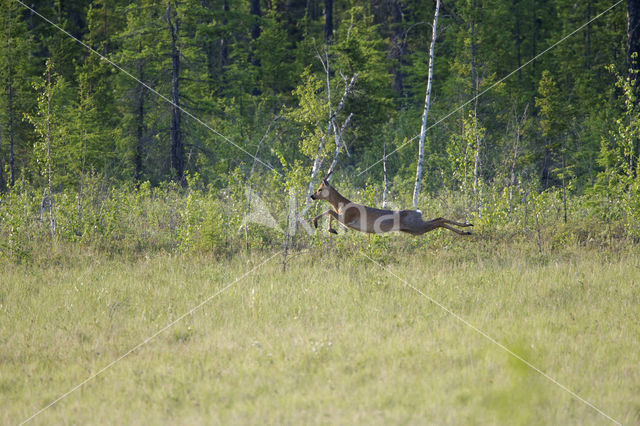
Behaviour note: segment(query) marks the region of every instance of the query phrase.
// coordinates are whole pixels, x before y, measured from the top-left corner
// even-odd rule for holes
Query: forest
[[[0,420],[0,424],[510,424],[638,424],[640,420],[640,284],[640,6],[636,0],[166,0],[0,1]],[[375,208],[420,210],[425,220],[440,217],[473,224],[471,235],[457,235],[445,229],[414,236],[403,233],[369,234],[339,228],[329,234],[324,217],[316,230],[312,219],[330,206],[309,197],[324,178],[351,201]]]
[[[3,0],[1,16],[0,77],[5,84],[0,99],[0,233],[10,241],[36,227],[54,239],[85,240],[92,231],[109,238],[108,229],[121,223],[123,197],[158,192],[148,202],[172,195],[182,200],[176,216],[186,216],[187,192],[218,205],[216,213],[241,222],[251,208],[251,193],[273,200],[271,209],[286,210],[288,192],[296,190],[296,202],[302,205],[313,186],[330,170],[334,184],[363,201],[402,207],[419,207],[435,197],[459,198],[459,213],[476,220],[511,221],[529,198],[548,197],[559,200],[565,224],[571,215],[636,225],[625,232],[637,238],[640,191],[638,178],[639,120],[637,72],[638,14],[635,2],[513,0],[509,1],[453,1],[381,0],[362,2],[341,0],[126,2],[116,0],[26,3]],[[207,226],[203,217],[181,225]],[[581,206],[580,214],[567,207],[568,200]],[[424,110],[427,84],[429,88],[428,113]],[[3,254],[15,250],[3,242]]]

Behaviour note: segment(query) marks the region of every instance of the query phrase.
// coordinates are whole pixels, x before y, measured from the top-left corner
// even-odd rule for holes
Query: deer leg
[[[458,222],[451,221],[440,217],[435,219],[428,221],[423,222],[423,226],[420,232],[410,232],[415,235],[419,235],[434,230],[438,228],[444,228],[452,231],[461,235],[469,235],[472,233],[464,231],[461,231],[450,226],[449,227],[449,223],[458,224]],[[473,226],[470,224],[462,224],[458,226]]]
[[[329,215],[328,232],[335,234],[337,234],[337,232],[336,230],[332,228],[332,223],[334,219],[338,220],[337,213],[332,210],[327,211],[329,212]]]
[[[462,231],[457,229],[450,226],[445,223],[443,223],[438,227],[441,227],[452,231],[460,235],[471,235],[471,232],[466,231]]]
[[[474,225],[470,223],[464,223],[458,222],[443,218],[437,218],[443,221],[443,223],[448,224],[454,225],[460,227],[469,227]]]
[[[427,221],[422,221],[421,225],[406,227],[408,228],[401,229],[402,231],[410,233],[413,235],[421,235],[427,232],[429,232],[441,226],[442,225],[438,222],[442,219],[438,218],[433,220]]]
[[[330,209],[329,209],[315,217],[313,220],[314,227],[318,229],[318,220],[324,215],[329,215],[329,220],[328,231],[331,233],[337,234],[337,232],[333,229],[332,228],[332,223],[333,219],[334,219],[338,220],[338,216],[336,212]]]
[[[332,210],[328,210],[320,214],[313,219],[313,223],[315,228],[318,228],[318,220],[324,215],[328,214],[333,211]]]

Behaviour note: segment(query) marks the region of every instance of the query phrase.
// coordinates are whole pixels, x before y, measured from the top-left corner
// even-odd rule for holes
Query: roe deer
[[[324,212],[313,219],[314,226],[318,228],[318,219],[324,215],[329,215],[328,232],[337,233],[332,227],[333,218],[344,226],[363,232],[379,234],[394,231],[400,231],[416,235],[420,235],[438,228],[445,228],[461,235],[470,235],[470,232],[462,231],[451,226],[466,227],[473,226],[472,224],[452,221],[441,217],[424,222],[421,211],[411,210],[387,210],[373,208],[354,203],[345,198],[335,189],[331,186],[325,178],[315,193],[310,196],[312,200],[325,200],[331,204],[333,208]]]

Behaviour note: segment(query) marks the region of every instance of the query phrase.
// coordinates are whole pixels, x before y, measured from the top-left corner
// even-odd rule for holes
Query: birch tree
[[[48,208],[49,212],[49,222],[51,238],[54,242],[56,238],[56,223],[54,211],[53,190],[54,151],[60,146],[61,132],[61,104],[65,102],[60,98],[67,86],[65,80],[55,72],[52,60],[46,60],[45,71],[42,79],[34,82],[34,88],[38,94],[36,111],[32,114],[25,114],[25,119],[30,122],[33,126],[38,138],[34,145],[35,156],[37,163],[40,167],[41,174],[45,177],[43,200],[41,206],[41,214]]]
[[[311,175],[308,187],[306,200],[307,206],[311,203],[309,197],[313,192],[315,180],[323,162],[326,139],[333,134],[335,145],[334,156],[326,176],[330,176],[337,162],[339,153],[343,144],[342,134],[351,119],[352,113],[347,117],[341,126],[338,126],[336,122],[338,115],[344,108],[348,96],[352,92],[358,77],[356,72],[350,80],[341,74],[344,84],[344,92],[337,106],[333,110],[331,95],[331,83],[330,78],[331,72],[328,54],[325,52],[325,58],[318,56],[324,68],[326,79],[327,106],[326,111],[328,115],[326,130],[319,140],[318,146],[312,169]]]
[[[428,78],[424,110],[422,117],[421,132],[420,130],[419,145],[418,160],[416,172],[416,177],[413,196],[413,208],[417,210],[417,206],[423,168],[424,152],[424,147],[426,132],[426,126],[429,109],[430,108],[432,84],[433,72],[434,50],[437,32],[437,23],[440,7],[440,0],[437,0],[432,27],[432,37],[430,45],[429,54]]]

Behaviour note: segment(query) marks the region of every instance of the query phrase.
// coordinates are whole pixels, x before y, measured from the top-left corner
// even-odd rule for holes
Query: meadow
[[[425,297],[431,297],[618,421],[628,425],[640,423],[640,251],[635,243],[588,244],[568,242],[559,247],[539,246],[533,233],[512,238],[496,238],[481,228],[469,237],[461,237],[439,230],[420,240],[402,236],[376,237],[340,235],[319,245],[290,249],[284,271],[282,254],[276,249],[254,250],[229,256],[202,252],[184,254],[158,251],[132,256],[114,255],[104,251],[61,243],[27,262],[0,262],[0,424],[18,424],[98,371],[97,376],[31,420],[33,424],[603,424],[611,421],[516,359]],[[102,369],[153,335],[149,341],[106,369]]]
[[[513,1],[445,3],[419,0],[353,1],[134,1],[26,2],[0,0],[0,211],[0,424],[490,424],[640,424],[640,87],[638,2]],[[427,220],[440,216],[474,223],[473,235],[462,237],[441,229],[420,237],[329,232],[308,225],[328,205],[309,202],[310,191],[324,175],[348,199],[373,207],[422,210]]]

